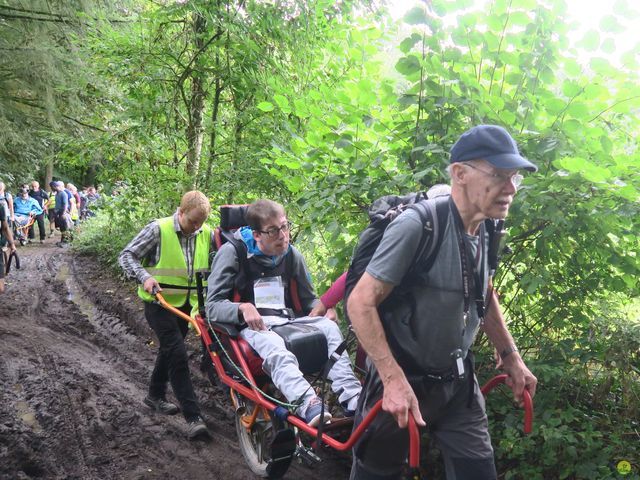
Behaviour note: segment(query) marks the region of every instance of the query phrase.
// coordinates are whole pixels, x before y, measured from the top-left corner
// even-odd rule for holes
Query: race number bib
[[[255,280],[254,285],[254,294],[255,306],[258,308],[285,309],[285,300],[284,285],[281,277],[266,277]]]

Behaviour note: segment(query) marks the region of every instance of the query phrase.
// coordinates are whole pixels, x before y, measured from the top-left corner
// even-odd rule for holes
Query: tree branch
[[[44,107],[36,103],[35,101],[18,97],[12,96],[5,96],[4,98],[8,99],[20,104],[34,108],[40,110],[46,110]],[[101,128],[81,121],[75,118],[60,112],[60,116],[66,119],[85,127],[98,131],[106,133],[108,131]]]
[[[61,18],[55,19],[57,18],[38,18],[31,16],[27,16],[7,14],[0,12],[0,18],[9,19],[13,19],[33,21],[60,23],[68,24],[69,23],[82,23],[76,20],[66,20]]]
[[[5,18],[21,19],[39,21],[61,23],[77,23],[81,24],[86,23],[78,19],[74,18],[67,15],[23,8],[12,7],[5,5],[0,5],[0,10],[24,13],[47,17],[55,17],[53,18],[40,18],[27,15],[23,16],[19,15],[14,15],[6,13],[0,13],[0,17]],[[129,21],[112,19],[108,19],[109,22],[114,23],[132,23]],[[95,21],[99,19],[93,17],[88,17]]]

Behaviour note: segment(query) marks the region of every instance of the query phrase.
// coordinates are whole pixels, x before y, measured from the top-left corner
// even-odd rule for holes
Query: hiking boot
[[[144,403],[156,411],[164,414],[171,415],[178,413],[179,409],[176,405],[163,399],[155,399],[149,396],[144,399]]]
[[[188,421],[187,435],[189,439],[193,439],[201,437],[212,437],[207,427],[202,418],[198,416],[194,420]]]
[[[323,403],[321,399],[316,396],[310,400],[306,410],[305,417],[305,421],[309,426],[314,427],[321,423],[321,412],[323,407]],[[331,413],[326,405],[324,405],[324,414],[322,423],[328,423],[332,417]]]

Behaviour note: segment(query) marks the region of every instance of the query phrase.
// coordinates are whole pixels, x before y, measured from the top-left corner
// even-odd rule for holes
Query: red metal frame
[[[165,301],[161,294],[156,294],[157,302],[168,310],[190,323],[201,337],[210,355],[220,381],[259,406],[271,412],[275,410],[277,405],[264,397],[260,391],[242,384],[227,374],[220,358],[216,352],[210,350],[213,341],[208,329],[202,317],[198,315],[193,318],[170,305]],[[334,449],[340,451],[350,450],[382,408],[382,400],[379,400],[346,441],[342,442],[325,433],[321,435],[322,442]],[[418,469],[420,461],[420,435],[419,430],[412,415],[409,415],[408,429],[409,437],[409,468]],[[236,339],[229,337],[229,343],[243,373],[250,384],[256,385],[255,380],[240,348]],[[530,434],[532,426],[533,410],[532,400],[529,392],[525,390],[524,395],[525,423],[524,432]],[[318,434],[318,430],[308,425],[303,420],[289,413],[285,421],[315,438]],[[500,384],[505,382],[507,374],[495,376],[481,388],[483,396]]]
[[[523,393],[524,409],[524,426],[523,430],[526,435],[532,432],[533,413],[533,402],[529,391],[525,389]],[[509,376],[506,374],[500,374],[491,379],[480,389],[484,396],[485,396],[492,390],[499,385],[504,383]]]

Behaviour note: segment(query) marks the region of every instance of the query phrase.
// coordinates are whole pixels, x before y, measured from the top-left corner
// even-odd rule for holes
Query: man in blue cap
[[[407,415],[412,415],[420,426],[427,425],[442,454],[448,480],[497,479],[484,402],[473,369],[473,360],[469,350],[479,330],[483,330],[498,351],[515,399],[522,405],[524,389],[534,396],[537,380],[525,365],[507,328],[496,295],[491,286],[488,258],[489,238],[484,225],[485,219],[504,219],[523,179],[520,170],[535,172],[537,167],[520,155],[516,143],[506,130],[499,126],[479,125],[465,132],[452,147],[448,170],[451,180],[450,197],[431,200],[432,216],[440,231],[435,253],[430,268],[413,268],[421,260],[418,251],[425,224],[416,210],[408,209],[389,224],[377,250],[348,300],[347,309],[354,329],[369,358],[369,369],[356,414],[357,426],[380,398],[384,408],[355,445],[351,480],[386,480],[399,479],[408,454]]]

